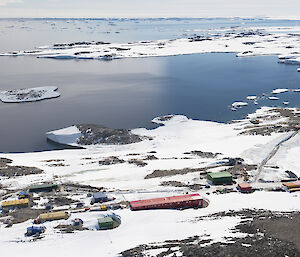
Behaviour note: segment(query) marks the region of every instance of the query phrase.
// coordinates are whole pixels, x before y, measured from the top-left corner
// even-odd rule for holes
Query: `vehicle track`
[[[297,130],[290,135],[284,139],[282,140],[278,143],[276,145],[273,149],[268,155],[259,165],[257,169],[257,172],[255,177],[253,181],[253,182],[257,182],[263,170],[263,168],[267,163],[270,159],[272,159],[279,149],[281,145],[292,138],[297,135],[299,131]]]

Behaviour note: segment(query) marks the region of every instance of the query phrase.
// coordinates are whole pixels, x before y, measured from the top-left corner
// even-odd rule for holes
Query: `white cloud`
[[[12,3],[21,3],[24,1],[22,0],[0,0],[0,6],[4,6],[9,4]]]
[[[48,0],[0,0],[0,6],[5,6],[5,8],[0,8],[0,17],[80,17],[92,17],[96,18],[109,17],[278,17],[283,17],[296,18],[300,19],[300,7],[299,0],[219,0],[149,0],[147,1],[137,0]],[[11,3],[24,3],[20,6],[8,5]]]

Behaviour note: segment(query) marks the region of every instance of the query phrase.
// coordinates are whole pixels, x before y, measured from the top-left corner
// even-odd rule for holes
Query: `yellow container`
[[[40,221],[49,221],[53,220],[68,219],[69,217],[68,213],[63,211],[59,211],[61,212],[52,212],[40,214],[39,217]]]
[[[14,200],[6,201],[2,202],[2,208],[13,207],[15,207],[28,206],[29,202],[28,198],[24,199],[22,199]]]

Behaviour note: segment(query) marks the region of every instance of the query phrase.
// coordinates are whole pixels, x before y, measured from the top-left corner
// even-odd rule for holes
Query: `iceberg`
[[[55,98],[60,96],[60,92],[57,92],[58,87],[53,86],[50,86],[46,87],[37,87],[33,88],[17,89],[5,91],[0,91],[0,100],[5,103],[14,103],[29,102],[40,101],[46,99]]]

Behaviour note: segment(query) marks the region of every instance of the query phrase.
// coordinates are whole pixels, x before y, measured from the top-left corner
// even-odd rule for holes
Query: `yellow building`
[[[39,215],[39,219],[41,222],[46,221],[58,220],[63,219],[68,219],[69,217],[68,213],[63,211],[58,211],[60,212],[54,212],[44,213]]]
[[[13,200],[7,201],[3,201],[2,204],[2,208],[19,207],[27,207],[29,203],[28,197],[24,199]]]

